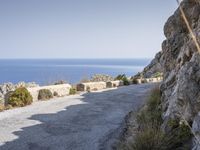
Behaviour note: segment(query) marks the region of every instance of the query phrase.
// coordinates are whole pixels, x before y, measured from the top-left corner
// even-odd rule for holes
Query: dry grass
[[[163,124],[162,116],[161,103],[161,95],[160,91],[158,87],[155,88],[151,90],[146,106],[143,109],[139,111],[136,117],[136,118],[138,125],[137,131],[135,131],[135,133],[134,140],[127,143],[122,143],[118,149],[119,150],[173,150],[185,150],[189,149],[190,145],[188,143],[191,137],[191,132],[187,125],[183,123],[179,124],[180,120],[172,120],[168,123],[170,124],[172,128],[169,132],[165,132],[161,129],[161,125]]]
[[[3,104],[0,104],[0,112],[2,112],[5,108]]]

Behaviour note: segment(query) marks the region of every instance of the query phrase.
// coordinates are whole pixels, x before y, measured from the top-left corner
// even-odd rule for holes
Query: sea
[[[120,74],[126,74],[127,77],[132,76],[141,71],[142,71],[145,66],[149,63],[151,59],[0,59],[0,84],[9,82],[16,83],[23,81],[26,82],[35,82],[41,85],[48,85],[60,80],[64,80],[71,84],[75,84],[79,82],[84,79],[88,79],[92,76],[96,74],[104,74],[109,75],[114,77]]]

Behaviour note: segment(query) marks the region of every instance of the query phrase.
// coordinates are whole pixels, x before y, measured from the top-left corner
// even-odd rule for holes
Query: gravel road
[[[144,103],[147,92],[156,84],[144,84],[140,85],[134,85],[112,89],[89,93],[83,93],[79,95],[69,96],[46,101],[36,102],[29,106],[6,111],[0,113],[0,150],[107,150],[111,149],[111,145],[117,137],[124,118],[129,111],[140,108],[139,107]]]

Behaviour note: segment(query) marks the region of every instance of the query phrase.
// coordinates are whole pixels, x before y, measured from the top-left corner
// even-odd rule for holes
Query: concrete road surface
[[[143,104],[147,93],[156,84],[144,84],[140,85],[134,85],[107,90],[89,93],[84,93],[80,95],[70,96],[54,99],[53,100],[37,102],[29,106],[6,111],[0,113],[0,150],[107,150],[111,149],[111,145],[115,140],[119,133],[119,130],[127,113],[132,110],[137,109]]]

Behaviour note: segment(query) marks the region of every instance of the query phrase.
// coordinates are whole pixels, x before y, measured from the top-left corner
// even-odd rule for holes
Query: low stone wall
[[[39,87],[27,88],[30,93],[32,96],[33,97],[33,101],[37,101],[38,99],[39,90],[43,89],[47,89],[51,91],[52,93],[56,92],[58,95],[59,96],[65,96],[69,95],[69,90],[70,92],[71,85],[67,84],[59,84],[61,85],[57,85],[45,86]]]
[[[148,78],[146,79],[148,83],[150,82],[155,83],[153,82],[158,82],[162,81],[162,78],[160,77],[156,78]]]
[[[106,83],[106,87],[109,88],[117,87],[125,85],[123,83],[123,81],[118,80],[116,81],[111,81]]]
[[[81,83],[77,85],[77,91],[94,91],[101,90],[106,88],[106,82],[90,82],[86,83]]]
[[[157,77],[159,78],[145,78],[137,79],[138,83],[138,84],[147,83],[153,83],[160,82],[164,79],[161,77]]]

